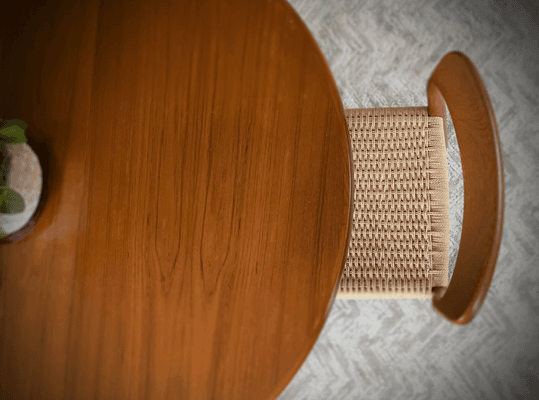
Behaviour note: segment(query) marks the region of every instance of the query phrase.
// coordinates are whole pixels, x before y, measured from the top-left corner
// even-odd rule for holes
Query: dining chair
[[[467,56],[459,52],[451,52],[442,58],[427,84],[428,107],[368,108],[344,109],[350,134],[353,168],[354,205],[346,263],[337,290],[336,299],[391,298],[432,298],[434,309],[454,324],[465,324],[472,320],[485,298],[494,272],[502,234],[504,199],[504,177],[497,125],[488,94],[476,68]],[[448,276],[449,248],[449,189],[446,153],[447,138],[446,103],[452,118],[460,150],[464,184],[464,210],[461,240],[454,272],[450,282]]]

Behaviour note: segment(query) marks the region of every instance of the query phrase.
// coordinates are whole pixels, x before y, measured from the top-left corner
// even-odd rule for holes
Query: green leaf
[[[21,195],[9,188],[4,186],[0,186],[0,213],[5,214],[11,214],[23,212],[25,208],[24,200]]]
[[[0,227],[0,239],[4,238],[10,235],[8,234]]]
[[[25,143],[27,142],[24,132],[28,126],[24,121],[20,120],[7,120],[0,128],[0,139],[10,144]]]

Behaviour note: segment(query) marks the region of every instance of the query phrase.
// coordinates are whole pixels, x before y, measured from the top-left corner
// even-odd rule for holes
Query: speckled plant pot
[[[29,143],[15,144],[7,144],[6,148],[11,160],[8,169],[6,185],[20,194],[24,200],[25,204],[25,208],[23,212],[14,214],[0,214],[0,226],[9,236],[0,240],[2,242],[13,242],[22,239],[31,229],[35,222],[35,216],[41,197],[43,186],[43,173],[39,158],[31,146],[30,140]]]

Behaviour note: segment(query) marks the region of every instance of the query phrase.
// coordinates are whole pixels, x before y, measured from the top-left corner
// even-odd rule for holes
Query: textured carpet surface
[[[423,1],[291,0],[292,5],[315,37],[331,68],[345,108],[423,106],[427,104],[425,90],[428,78],[443,55],[452,50],[463,51],[475,63],[489,92],[500,132],[505,174],[505,220],[500,255],[489,293],[477,317],[467,326],[455,326],[440,317],[433,309],[429,300],[419,299],[395,300],[337,300],[312,351],[278,399],[539,399],[539,73],[539,31],[536,7],[530,2],[521,4],[509,1]],[[450,122],[448,153],[450,188],[450,276],[454,268],[461,234],[463,198],[462,168],[454,130]]]

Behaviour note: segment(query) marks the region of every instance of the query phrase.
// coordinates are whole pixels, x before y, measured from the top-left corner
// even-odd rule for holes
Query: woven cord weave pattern
[[[336,298],[432,298],[432,287],[448,285],[449,224],[449,197],[446,152],[442,118],[429,116],[426,107],[400,108],[346,109],[345,113],[350,133],[353,157],[354,205],[350,240],[347,259]]]

